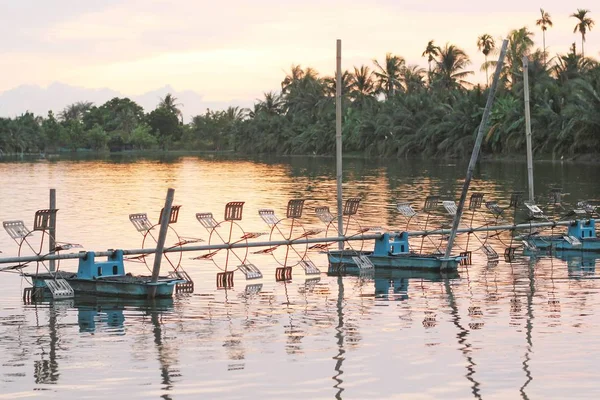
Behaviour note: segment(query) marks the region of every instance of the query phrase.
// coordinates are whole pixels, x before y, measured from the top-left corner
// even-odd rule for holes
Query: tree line
[[[168,94],[149,114],[128,98],[115,98],[100,106],[85,102],[73,103],[56,116],[50,111],[45,118],[26,113],[17,118],[0,118],[0,152],[31,152],[86,148],[94,150],[154,149],[229,150],[246,153],[307,154],[333,154],[335,145],[335,104],[336,82],[333,77],[320,75],[315,69],[295,65],[283,79],[280,91],[268,92],[249,109],[231,107],[223,111],[207,111],[184,125],[176,98]],[[368,156],[387,157],[431,156],[456,158],[470,153],[487,98],[488,84],[472,85],[468,80],[473,73],[468,55],[459,47],[450,43],[439,46],[430,40],[422,55],[427,59],[427,68],[408,64],[402,56],[388,53],[382,61],[373,60],[373,65],[362,65],[342,73],[344,151]],[[582,46],[579,52],[575,43],[564,54],[548,55],[545,45],[545,35],[552,22],[549,14],[541,9],[537,24],[543,32],[543,49],[535,48],[532,32],[525,27],[511,31],[508,36],[509,43],[504,65],[501,71],[498,91],[483,145],[483,152],[500,155],[524,152],[525,133],[522,57],[529,59],[530,102],[534,152],[554,156],[600,153],[600,63],[582,52],[586,33],[595,26],[586,9],[571,15],[578,20],[574,32],[580,33]],[[477,38],[477,46],[487,59],[480,69],[487,74],[495,69],[496,62],[487,58],[497,53],[495,40],[487,33]]]

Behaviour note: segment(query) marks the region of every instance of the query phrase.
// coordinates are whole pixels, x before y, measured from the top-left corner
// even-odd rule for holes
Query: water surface
[[[517,256],[514,261],[489,265],[482,252],[475,253],[473,266],[461,266],[457,275],[382,272],[344,275],[329,274],[325,255],[311,252],[309,256],[323,273],[308,277],[297,267],[290,282],[275,282],[276,261],[269,255],[248,254],[249,260],[260,268],[265,278],[248,282],[237,272],[231,289],[218,289],[215,280],[218,266],[183,255],[182,263],[195,282],[195,293],[154,302],[92,298],[25,304],[21,292],[28,284],[19,274],[3,273],[0,277],[0,398],[226,398],[418,398],[599,398],[594,356],[600,349],[598,308],[600,300],[595,272],[596,259],[567,254],[561,258]],[[185,157],[173,159],[121,159],[0,163],[1,221],[21,219],[31,228],[35,211],[48,207],[48,188],[57,188],[58,240],[79,243],[89,250],[142,247],[143,238],[127,220],[130,213],[145,212],[156,223],[168,188],[175,188],[175,204],[183,205],[175,228],[180,235],[210,240],[210,236],[195,218],[195,213],[211,211],[220,221],[227,201],[246,201],[240,227],[247,232],[269,232],[256,211],[268,207],[283,217],[288,199],[306,198],[303,226],[327,228],[314,216],[314,206],[328,205],[335,210],[335,160],[328,158],[233,159]],[[466,168],[465,163],[397,161],[391,163],[345,159],[344,196],[362,198],[357,224],[398,229],[407,227],[394,208],[397,200],[408,200],[419,210],[427,194],[437,194],[446,199],[457,198]],[[536,192],[543,196],[553,187],[564,188],[566,204],[583,199],[600,199],[594,166],[554,163],[536,163]],[[511,191],[526,190],[526,163],[486,162],[478,167],[472,187],[506,207]],[[17,255],[18,247],[4,231],[0,233],[1,255]],[[143,263],[127,263],[126,268],[133,273],[148,273]],[[448,222],[442,211],[431,220],[433,225]],[[507,243],[489,240],[500,255]],[[475,223],[484,223],[484,212],[476,214]],[[74,263],[62,262],[59,268],[74,269]],[[424,219],[412,221],[410,228],[422,226]],[[471,239],[471,247],[479,247],[476,237]],[[424,248],[435,245],[427,239]]]

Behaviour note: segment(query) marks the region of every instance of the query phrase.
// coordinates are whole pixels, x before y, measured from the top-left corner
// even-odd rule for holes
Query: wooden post
[[[49,254],[53,254],[56,247],[56,213],[50,213],[49,228]],[[49,209],[52,210],[56,209],[56,189],[50,189],[49,198]],[[50,272],[55,272],[56,269],[55,264],[55,260],[49,260],[49,268]]]
[[[168,191],[160,222],[160,228],[157,243],[151,281],[153,284],[157,283],[160,271],[161,261],[165,242],[169,224],[171,211],[174,195],[174,189],[169,188]],[[156,292],[156,286],[152,286],[149,291],[149,297],[154,299]]]
[[[532,153],[532,140],[531,131],[530,108],[529,92],[528,73],[528,60],[527,56],[523,56],[523,67],[524,89],[525,111],[526,133],[527,159],[528,179],[529,197],[529,201],[533,203],[534,201],[534,185],[533,176]]]
[[[342,47],[340,38],[338,39],[336,45],[336,126],[336,161],[337,195],[337,208],[338,230],[338,236],[343,236],[343,223],[342,188],[342,105],[342,82],[341,59],[341,51]],[[338,242],[338,247],[341,251],[343,248],[343,242]]]
[[[478,158],[481,145],[491,111],[499,78],[507,48],[508,40],[504,40],[502,46],[499,58],[486,104],[470,160],[465,179],[460,199],[454,219],[450,235],[444,257],[446,260],[450,257],[462,213],[475,166]],[[443,261],[442,265],[442,269],[447,268],[447,261]]]

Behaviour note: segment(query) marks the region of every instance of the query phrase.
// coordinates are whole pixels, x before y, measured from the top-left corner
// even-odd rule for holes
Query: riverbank
[[[200,156],[226,158],[232,157],[253,158],[271,157],[276,158],[283,157],[288,158],[334,158],[334,156],[322,154],[287,155],[260,153],[250,154],[228,150],[213,151],[209,150],[128,150],[116,152],[87,150],[83,151],[69,151],[54,153],[0,153],[0,162],[23,161],[38,161],[83,160],[87,159],[94,160],[109,159],[113,158],[120,159],[130,158],[135,159],[143,158],[166,159],[172,159],[189,156]],[[600,154],[591,153],[577,155],[556,157],[550,154],[534,154],[535,162],[596,164],[600,164]],[[526,162],[526,154],[481,154],[480,160],[487,162]],[[392,161],[400,159],[393,157],[372,157],[356,152],[344,153],[344,159],[359,159],[370,160],[374,158],[386,161]],[[431,157],[417,156],[413,157],[402,157],[401,160],[418,160],[431,159]],[[462,157],[439,157],[438,160],[468,160]]]

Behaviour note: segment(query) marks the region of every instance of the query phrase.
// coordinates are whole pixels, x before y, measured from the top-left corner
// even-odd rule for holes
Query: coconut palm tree
[[[282,91],[281,90],[282,95],[283,95],[290,91],[293,86],[298,84],[301,81],[310,81],[317,80],[318,76],[318,72],[313,68],[309,67],[303,70],[300,65],[292,65],[290,72],[281,83]]]
[[[422,57],[428,56],[428,77],[431,84],[431,64],[439,54],[440,48],[439,46],[434,45],[434,40],[430,40],[427,45],[426,50],[422,53]]]
[[[532,37],[534,34],[525,27],[512,30],[508,36],[509,43],[507,51],[505,64],[506,70],[505,78],[510,79],[511,84],[514,85],[517,81],[519,76],[522,72],[522,60],[524,56],[530,56],[534,43]]]
[[[272,91],[264,93],[264,100],[259,100],[255,107],[254,115],[251,112],[251,117],[254,116],[262,111],[268,115],[275,115],[283,113],[284,103],[282,97],[278,94]]]
[[[411,94],[415,93],[419,91],[425,86],[424,77],[425,73],[425,69],[417,65],[408,65],[403,69],[401,74],[405,89],[406,93]]]
[[[440,49],[436,67],[434,71],[443,87],[448,89],[462,86],[469,83],[464,80],[469,74],[473,74],[473,71],[464,71],[465,67],[470,64],[469,58],[463,50],[452,44],[446,44],[444,48]]]
[[[326,77],[322,79],[324,86],[325,92],[325,96],[334,98],[336,96],[337,80],[335,72],[334,75]],[[345,69],[342,74],[341,78],[342,96],[346,96],[350,94],[354,77],[352,73]]]
[[[545,33],[548,28],[553,26],[553,23],[552,23],[550,14],[546,12],[541,8],[540,7],[541,18],[536,21],[536,25],[541,27],[541,29],[543,33],[543,42],[544,60],[544,64],[546,64],[546,50],[545,37]]]
[[[576,53],[576,48],[575,43],[573,43],[568,54],[564,55],[558,55],[556,62],[552,69],[552,71],[558,81],[564,84],[568,81],[578,78],[581,78],[582,74],[586,73],[593,65],[593,63],[590,59],[586,59]]]
[[[485,69],[486,75],[486,83],[489,84],[488,67],[487,57],[495,48],[495,42],[492,36],[486,33],[478,37],[477,43],[478,49],[484,54],[485,58],[485,62],[483,66],[481,66]]]
[[[405,65],[405,60],[403,57],[394,55],[387,53],[383,67],[377,60],[372,60],[377,68],[378,69],[374,72],[377,82],[377,86],[378,90],[384,93],[387,99],[388,98],[392,97],[398,89],[401,90],[402,86],[400,80],[402,69]]]
[[[573,33],[580,31],[582,38],[582,57],[585,57],[584,52],[584,48],[585,36],[587,32],[591,30],[595,22],[588,16],[589,10],[585,9],[578,9],[576,13],[570,15],[570,16],[578,19],[579,21],[574,28]]]
[[[179,117],[183,124],[183,117],[182,112],[179,107],[183,105],[181,103],[177,103],[177,99],[171,93],[167,93],[164,98],[161,98],[157,108],[162,108],[166,110]]]
[[[94,103],[86,101],[81,101],[72,104],[64,108],[59,114],[59,119],[65,122],[72,121],[81,121],[85,113],[89,111],[92,107]]]
[[[362,99],[368,98],[373,96],[376,90],[376,84],[374,78],[374,74],[368,66],[363,65],[359,68],[354,67],[354,73],[352,77],[350,89],[350,94],[352,98],[356,101],[357,100],[362,101]]]

